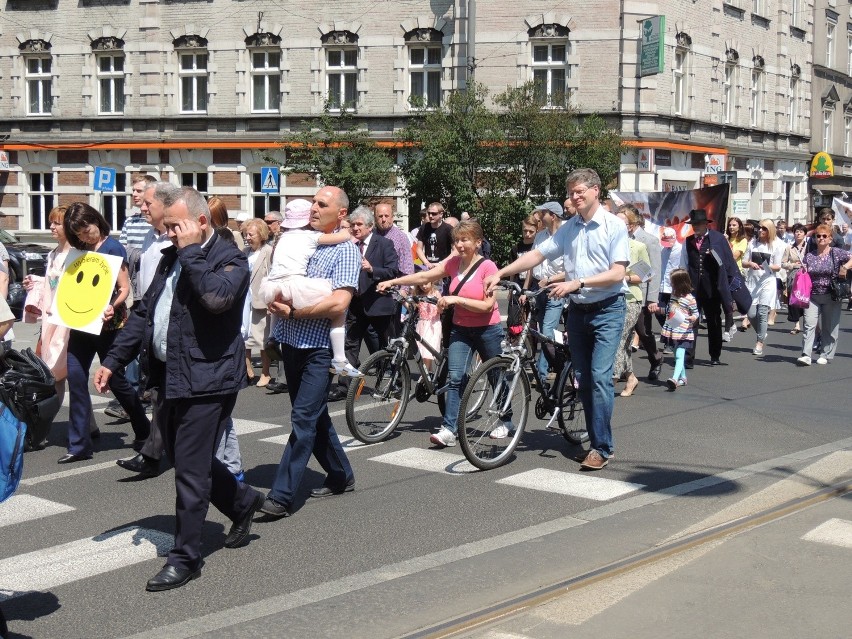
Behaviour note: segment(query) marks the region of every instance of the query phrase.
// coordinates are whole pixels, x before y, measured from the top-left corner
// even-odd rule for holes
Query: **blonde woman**
[[[246,241],[245,253],[248,261],[251,274],[249,292],[246,296],[243,326],[243,336],[245,340],[247,373],[250,385],[256,381],[258,387],[265,387],[271,381],[270,370],[270,359],[264,347],[270,329],[267,306],[260,292],[261,282],[268,275],[272,254],[272,248],[267,242],[269,235],[269,228],[263,220],[253,218],[243,223],[240,229]],[[261,375],[257,380],[251,361],[251,355],[254,350],[259,350],[261,354]]]

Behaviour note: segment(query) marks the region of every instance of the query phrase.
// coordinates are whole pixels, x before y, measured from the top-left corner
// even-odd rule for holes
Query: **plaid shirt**
[[[312,278],[330,279],[332,289],[349,288],[356,289],[361,268],[361,256],[358,247],[352,242],[347,241],[339,244],[319,246],[308,263],[306,275]],[[299,349],[318,348],[330,348],[330,319],[304,319],[288,320],[277,320],[272,333],[273,339]]]

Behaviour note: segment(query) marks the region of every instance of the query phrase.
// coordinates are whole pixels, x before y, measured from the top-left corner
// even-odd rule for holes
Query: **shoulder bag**
[[[835,254],[835,249],[831,247],[830,251],[832,263],[832,275],[829,286],[830,297],[834,301],[841,301],[849,298],[851,293],[850,290],[850,283],[848,279],[841,279],[839,276],[839,268],[836,263]]]
[[[449,337],[453,326],[454,306],[449,306],[443,312],[441,317],[442,331],[442,347],[447,348],[449,344]],[[463,286],[485,260],[485,258],[480,258],[476,263],[472,265],[464,276],[455,288],[450,294],[454,296],[458,295]]]

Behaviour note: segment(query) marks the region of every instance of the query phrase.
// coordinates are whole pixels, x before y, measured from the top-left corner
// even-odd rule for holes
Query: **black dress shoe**
[[[288,392],[288,388],[287,384],[282,382],[275,381],[268,383],[264,389],[272,393],[283,393]]]
[[[661,368],[662,364],[661,363],[653,366],[650,370],[647,377],[649,381],[654,381],[658,379],[661,372]]]
[[[288,507],[270,498],[266,498],[259,510],[265,514],[277,518],[289,517],[291,514]]]
[[[101,436],[101,431],[98,429],[96,429],[90,432],[90,438],[93,439],[99,439]]]
[[[58,459],[58,464],[67,464],[92,459],[92,455],[79,454],[79,455],[68,453]]]
[[[340,495],[354,490],[354,480],[353,480],[341,487],[325,486],[317,488],[311,490],[310,496],[313,498],[318,498],[336,495]]]
[[[116,464],[122,468],[138,474],[143,477],[156,477],[159,473],[159,468],[160,464],[159,460],[150,459],[141,453],[131,458],[125,459],[117,459]]]
[[[721,361],[718,359],[711,359],[710,364],[710,366],[717,366],[721,365]]]
[[[265,499],[262,494],[256,493],[254,501],[245,515],[239,520],[234,522],[224,542],[225,548],[235,548],[243,544],[249,535],[255,513],[263,506]]]
[[[335,386],[329,391],[328,395],[327,400],[332,402],[335,401],[339,401],[345,399],[347,393],[346,389],[339,386]]]
[[[194,571],[184,568],[179,568],[166,564],[158,573],[147,582],[146,587],[146,591],[163,591],[181,587],[190,581],[199,577],[201,573],[200,569]]]

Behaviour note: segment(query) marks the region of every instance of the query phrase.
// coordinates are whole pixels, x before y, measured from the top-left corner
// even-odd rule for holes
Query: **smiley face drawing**
[[[63,323],[71,328],[82,329],[93,324],[100,330],[99,323],[112,295],[117,275],[108,256],[93,252],[82,252],[79,256],[68,262],[58,284],[56,298],[56,309]]]

